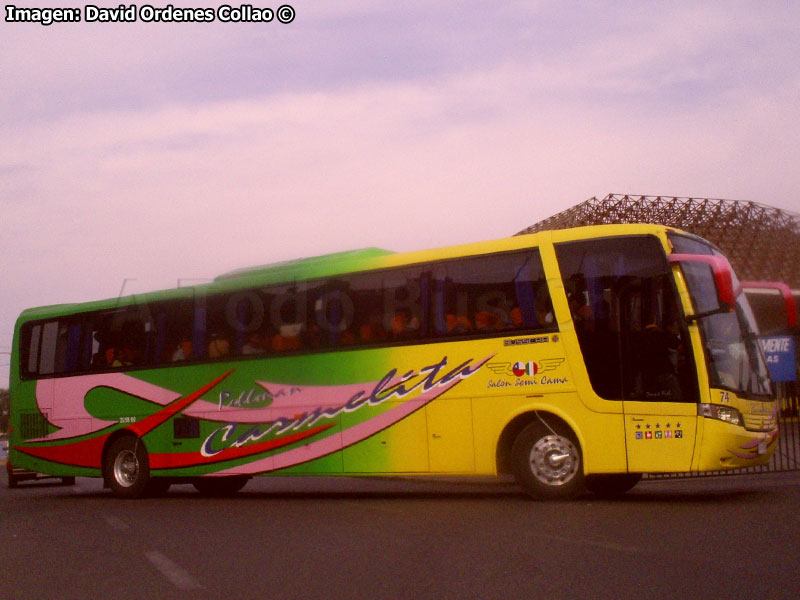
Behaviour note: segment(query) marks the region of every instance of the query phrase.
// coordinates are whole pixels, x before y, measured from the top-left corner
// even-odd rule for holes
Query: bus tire
[[[249,480],[250,476],[227,476],[225,477],[211,477],[199,478],[193,481],[194,488],[202,495],[212,497],[230,496],[241,490]]]
[[[511,453],[512,465],[515,478],[527,493],[535,499],[546,500],[568,499],[576,496],[584,490],[584,479],[580,446],[570,430],[564,427],[547,426],[540,422],[532,422],[520,432],[514,442]]]
[[[141,439],[131,436],[126,436],[117,439],[109,447],[105,455],[104,468],[104,476],[113,494],[120,498],[140,498],[147,495],[150,480],[149,473],[149,463],[146,449]]]
[[[594,474],[586,476],[585,485],[587,490],[599,497],[604,498],[615,498],[623,495],[635,486],[642,479],[642,474],[638,473],[622,473],[620,474]]]
[[[67,486],[74,486],[76,481],[74,476],[64,476],[66,477],[61,477],[61,481],[62,485]]]

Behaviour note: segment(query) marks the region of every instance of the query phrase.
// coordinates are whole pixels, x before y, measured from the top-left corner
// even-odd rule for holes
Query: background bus
[[[773,383],[773,387],[783,416],[795,418],[798,414],[798,366],[797,348],[800,343],[800,330],[797,319],[797,309],[800,290],[792,290],[784,282],[756,281],[744,281],[742,285],[754,315],[762,347],[765,352]]]
[[[786,334],[797,334],[797,307],[800,300],[800,290],[792,290],[784,282],[770,281],[742,281],[742,286],[754,315],[759,334],[763,335]]]
[[[201,493],[231,493],[256,474],[416,475],[513,473],[523,488],[536,498],[572,497],[586,488],[600,494],[624,493],[646,472],[708,471],[768,462],[778,432],[764,357],[755,344],[753,315],[726,260],[712,244],[690,235],[657,225],[617,225],[546,232],[490,242],[404,254],[369,249],[236,271],[205,285],[107,301],[30,309],[17,319],[12,356],[10,465],[52,475],[101,477],[117,496],[132,497],[163,493],[171,483],[193,483]]]

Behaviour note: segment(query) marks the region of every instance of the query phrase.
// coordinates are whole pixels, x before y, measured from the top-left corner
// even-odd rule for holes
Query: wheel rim
[[[531,449],[529,459],[530,468],[532,473],[537,480],[545,485],[558,486],[566,484],[574,478],[579,468],[579,454],[575,445],[567,438],[556,435],[548,435],[538,440]]]
[[[123,450],[117,454],[114,464],[114,477],[117,483],[123,487],[129,487],[135,484],[138,477],[139,469],[139,462],[134,452],[129,450]]]

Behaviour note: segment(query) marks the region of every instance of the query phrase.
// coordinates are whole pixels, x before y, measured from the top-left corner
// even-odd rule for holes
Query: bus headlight
[[[719,420],[736,425],[743,425],[743,420],[739,411],[732,407],[713,404],[700,404],[698,412],[700,416]]]

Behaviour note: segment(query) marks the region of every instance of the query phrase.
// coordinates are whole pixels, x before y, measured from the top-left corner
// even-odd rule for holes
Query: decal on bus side
[[[343,430],[340,436],[329,436],[297,448],[224,471],[251,474],[283,468],[318,458],[359,442],[407,417],[478,371],[494,355],[490,355],[476,362],[471,357],[453,368],[448,368],[448,357],[444,356],[439,362],[399,375],[395,367],[376,382],[327,386],[301,386],[257,381],[273,399],[270,405],[243,409],[235,403],[222,401],[233,396],[227,389],[220,393],[220,403],[213,403],[200,398],[233,372],[228,371],[194,392],[185,396],[120,373],[84,376],[56,381],[59,395],[74,411],[88,418],[51,418],[51,424],[62,427],[57,431],[28,442],[34,444],[19,449],[32,456],[78,466],[99,468],[105,441],[111,433],[109,426],[117,422],[98,420],[90,415],[84,405],[85,396],[92,389],[102,386],[120,390],[166,406],[136,423],[135,417],[122,417],[119,422],[132,423],[128,428],[140,437],[179,413],[213,421],[228,421],[207,437],[199,452],[151,455],[151,467],[156,469],[197,466],[258,455],[316,435],[330,428],[332,423],[314,426],[322,419],[332,420],[344,412],[354,412],[366,406],[375,406],[390,400],[403,400],[398,405]],[[47,442],[92,434],[97,436],[53,447]],[[236,424],[255,424],[242,434],[232,437]],[[286,436],[260,441],[269,434]],[[228,419],[235,408],[235,422]],[[299,406],[311,407],[298,414]]]

